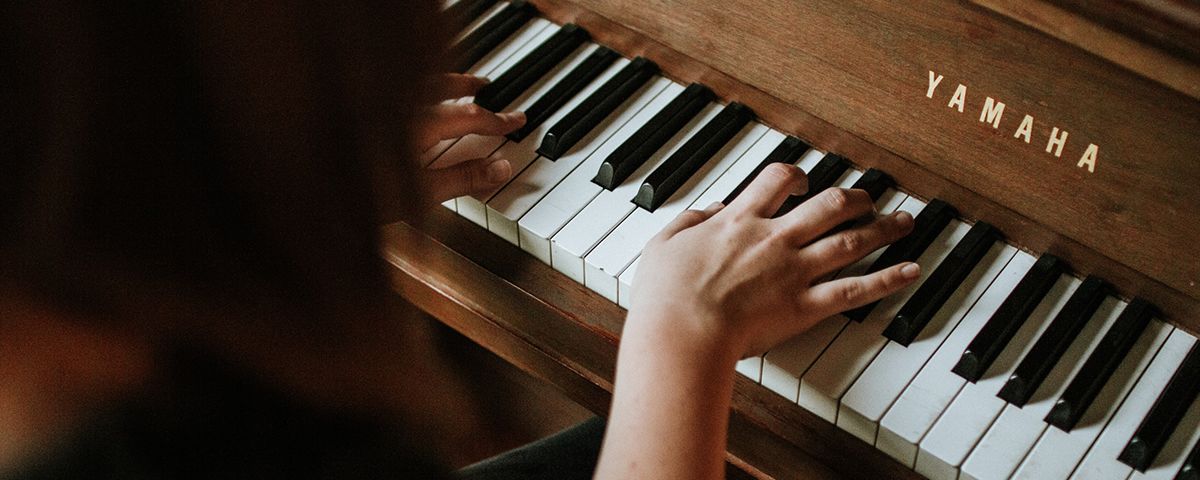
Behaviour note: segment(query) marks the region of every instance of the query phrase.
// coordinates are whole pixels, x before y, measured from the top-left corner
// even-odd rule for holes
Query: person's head
[[[377,243],[378,226],[394,218],[416,219],[421,192],[411,160],[409,129],[430,91],[426,76],[438,69],[445,34],[432,1],[374,5],[343,2],[15,3],[2,8],[0,30],[8,88],[1,89],[6,118],[0,150],[0,299],[23,298],[61,313],[79,326],[144,339],[154,348],[184,343],[212,350],[233,362],[260,363],[289,382],[347,386],[344,395],[355,396],[347,375],[316,368],[348,360],[347,347],[379,353],[387,347],[368,345],[404,336]],[[297,361],[312,365],[278,374]]]

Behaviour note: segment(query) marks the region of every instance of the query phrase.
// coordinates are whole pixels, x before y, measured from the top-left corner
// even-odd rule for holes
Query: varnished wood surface
[[[749,104],[766,124],[805,139],[821,149],[841,153],[860,166],[880,168],[895,177],[903,189],[921,198],[943,198],[971,219],[984,219],[1000,228],[1012,243],[1036,254],[1047,252],[1066,258],[1078,275],[1095,274],[1114,283],[1122,297],[1144,296],[1164,310],[1166,321],[1200,333],[1200,226],[1200,134],[1200,102],[981,7],[958,2],[736,0],[728,2],[660,1],[533,0],[545,16],[559,23],[573,21],[587,28],[595,39],[627,56],[644,55],[658,62],[669,78],[706,83],[723,98]],[[976,120],[985,94],[1009,104],[1000,131]],[[1053,124],[1071,132],[1062,158],[1053,158],[1042,149]],[[1075,166],[1080,150],[1090,141],[1102,145],[1100,163],[1093,175]],[[967,110],[963,114],[946,107],[948,92],[960,82],[968,86]],[[1011,137],[1024,114],[1036,117],[1032,145]],[[925,98],[929,68],[945,76],[937,98]]]
[[[1195,61],[1200,61],[1200,3],[1193,0],[1036,0],[1055,4],[1129,37],[1145,42],[1170,54]]]
[[[560,387],[575,401],[597,413],[605,413],[610,402],[618,340],[624,311],[511,245],[458,216],[438,208],[421,230],[402,223],[384,227],[385,259],[392,268],[396,290],[417,306],[519,367]],[[843,431],[759,385],[739,376],[736,383],[730,425],[729,460],[767,478],[920,478],[916,474]]]
[[[1073,45],[1196,99],[1200,98],[1200,67],[1196,53],[1197,44],[1200,40],[1200,31],[1189,32],[1190,37],[1184,37],[1185,27],[1161,20],[1150,25],[1122,23],[1123,19],[1155,19],[1158,12],[1149,12],[1139,9],[1137,2],[1103,2],[1102,6],[1070,0],[1051,1],[1029,0],[971,0],[976,3],[1065,42]],[[1171,35],[1161,38],[1148,36],[1148,28],[1165,28]],[[1121,12],[1127,15],[1117,17]]]

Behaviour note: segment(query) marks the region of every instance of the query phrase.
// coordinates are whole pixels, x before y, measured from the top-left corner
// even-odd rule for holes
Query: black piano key
[[[660,148],[714,98],[714,94],[705,86],[695,83],[690,85],[652,118],[619,146],[604,160],[592,181],[601,187],[611,190],[615,188],[647,160],[655,152]]]
[[[594,51],[548,91],[525,110],[526,122],[522,127],[508,134],[507,138],[515,142],[520,142],[543,123],[568,101],[576,95],[620,57],[616,52],[606,47],[601,46]]]
[[[649,174],[632,201],[635,205],[652,212],[661,205],[683,185],[687,180],[716,154],[719,150],[754,118],[753,110],[743,104],[735,102],[725,107],[652,172]]]
[[[788,136],[759,163],[733,190],[730,194],[725,197],[722,204],[729,205],[767,166],[773,163],[785,163],[792,164],[811,147],[808,144],[796,137],[792,136]]]
[[[451,48],[451,54],[456,62],[453,70],[459,72],[465,71],[494,49],[507,38],[533,18],[536,11],[534,7],[523,0],[516,0],[465,36]]]
[[[570,112],[549,128],[537,150],[538,154],[550,160],[556,160],[572,148],[604,119],[645,85],[659,70],[656,64],[642,57],[637,57],[585,99]]]
[[[883,333],[885,337],[903,346],[908,346],[918,335],[982,259],[1000,236],[998,231],[988,223],[979,220],[906,302]]]
[[[1161,449],[1167,441],[1184,415],[1200,392],[1200,348],[1193,346],[1171,379],[1118,458],[1123,463],[1139,471],[1143,472],[1151,465]]]
[[[566,24],[496,79],[482,87],[475,96],[475,103],[494,112],[499,112],[505,108],[562,61],[589,38],[588,32],[574,24]]]
[[[453,28],[457,30],[464,28],[494,5],[497,0],[460,0],[449,7],[445,10],[444,14]]]
[[[1103,281],[1095,277],[1087,277],[1075,291],[1018,365],[996,396],[1020,408],[1025,405],[1085,325],[1092,317],[1108,293],[1108,288]]]
[[[788,197],[774,215],[775,218],[785,215],[796,207],[823,191],[833,186],[837,179],[841,177],[850,166],[844,157],[828,152],[806,175],[808,179],[808,189],[805,194]]]
[[[1059,258],[1045,253],[1031,268],[972,340],[952,370],[956,374],[970,382],[975,382],[980,379],[1049,291],[1065,270],[1065,265]]]
[[[866,191],[873,200],[877,201],[888,188],[892,187],[894,183],[890,176],[883,172],[874,168],[870,168],[850,187],[853,189],[860,189]]]
[[[1200,480],[1200,443],[1196,443],[1192,448],[1185,459],[1181,468],[1174,478],[1176,480]]]
[[[888,247],[872,264],[863,275],[873,273],[903,262],[915,261],[928,247],[957,214],[953,207],[941,200],[933,199],[921,210],[914,220],[914,226],[912,232],[907,236]],[[846,312],[842,315],[855,321],[862,322],[879,302],[875,302]]]
[[[1045,421],[1068,433],[1074,427],[1145,329],[1154,313],[1153,307],[1143,299],[1138,298],[1133,300],[1124,310],[1093,351],[1047,415]]]

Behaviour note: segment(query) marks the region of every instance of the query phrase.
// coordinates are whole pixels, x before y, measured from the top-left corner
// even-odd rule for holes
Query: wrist
[[[622,344],[647,342],[664,354],[679,354],[693,359],[706,359],[712,368],[732,368],[744,352],[743,340],[726,328],[727,322],[712,315],[664,305],[658,308],[635,308],[628,313],[623,330]]]

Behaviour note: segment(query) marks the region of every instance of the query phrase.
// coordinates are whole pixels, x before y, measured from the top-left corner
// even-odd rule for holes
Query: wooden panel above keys
[[[895,177],[901,188],[922,198],[944,198],[969,217],[987,220],[1023,249],[1060,255],[1080,274],[1094,274],[1113,282],[1123,296],[1144,295],[1162,309],[1170,321],[1196,333],[1200,325],[1200,161],[1200,101],[975,4],[937,1],[893,2],[870,0],[842,2],[776,0],[684,1],[533,0],[543,14],[557,22],[573,21],[587,28],[596,40],[628,56],[643,55],[657,62],[672,79],[705,83],[726,100],[748,103],[765,123],[810,141],[815,147],[842,154],[860,166],[880,168]],[[979,120],[988,98],[1006,104],[998,128]],[[1046,151],[1055,129],[1068,132],[1059,157]],[[1017,134],[1026,115],[1033,117],[1028,144]],[[1097,145],[1093,172],[1087,168],[1086,151]],[[954,99],[960,85],[964,94],[961,114]],[[929,96],[930,72],[941,81]]]

